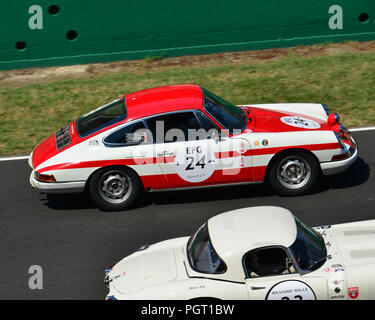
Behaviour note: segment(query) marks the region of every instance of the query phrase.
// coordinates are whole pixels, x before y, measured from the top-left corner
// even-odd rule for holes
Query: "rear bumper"
[[[32,160],[33,152],[31,152],[28,159],[28,163],[31,168],[31,169],[35,169],[33,167]]]
[[[320,164],[323,175],[327,175],[325,176],[337,174],[343,172],[351,166],[356,160],[358,156],[358,150],[356,147],[352,155],[348,158],[344,160],[328,162],[325,162]]]
[[[43,182],[36,180],[34,174],[34,169],[31,174],[29,179],[30,183],[31,186],[39,191],[47,193],[76,193],[83,192],[85,188],[86,182],[86,181],[63,182]]]

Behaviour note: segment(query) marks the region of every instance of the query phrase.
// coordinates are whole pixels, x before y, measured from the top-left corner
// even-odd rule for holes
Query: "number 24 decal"
[[[206,164],[205,160],[205,156],[201,156],[203,157],[198,161],[196,163],[194,167],[194,158],[195,157],[188,157],[185,159],[189,162],[185,170],[194,170],[195,168],[195,167],[200,166],[203,170]]]

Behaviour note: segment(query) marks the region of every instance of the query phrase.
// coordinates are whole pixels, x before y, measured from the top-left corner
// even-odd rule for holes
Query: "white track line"
[[[7,157],[0,157],[0,162],[3,161],[23,160],[25,160],[29,158],[28,154],[27,156],[23,156]],[[370,126],[372,127],[365,127],[349,128],[350,132],[368,131],[375,130],[375,126]]]
[[[25,160],[29,158],[29,156],[16,156],[14,157],[6,157],[0,158],[0,161],[6,161],[21,160]]]
[[[349,128],[350,133],[351,132],[366,131],[375,130],[375,126],[371,126],[373,127],[363,127],[353,128]]]

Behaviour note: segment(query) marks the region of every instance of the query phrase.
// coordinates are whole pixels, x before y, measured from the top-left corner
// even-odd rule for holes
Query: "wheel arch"
[[[269,174],[272,168],[276,161],[283,157],[293,154],[308,154],[312,156],[317,162],[317,163],[321,163],[320,162],[316,155],[311,151],[307,149],[303,148],[288,148],[290,149],[285,149],[280,151],[273,155],[273,156],[268,163],[264,178],[265,183],[268,180]]]
[[[88,178],[86,182],[85,189],[87,192],[90,184],[90,181],[94,175],[95,174],[99,171],[101,170],[112,169],[123,169],[131,171],[138,176],[139,179],[142,185],[142,188],[144,188],[143,182],[140,176],[137,171],[130,167],[126,165],[109,165],[105,166],[98,168],[91,173]]]

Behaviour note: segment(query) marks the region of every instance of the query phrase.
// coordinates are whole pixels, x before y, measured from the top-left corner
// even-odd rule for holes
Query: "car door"
[[[181,112],[174,112],[149,118],[146,123],[154,138],[154,151],[157,165],[164,174],[164,178],[166,183],[165,188],[191,187],[204,184],[211,184],[216,182],[216,157],[215,159],[216,142],[212,137],[208,137],[197,118],[194,111],[185,111]]]
[[[251,181],[252,165],[252,158],[250,154],[250,144],[247,139],[243,138],[242,135],[230,136],[227,132],[216,125],[206,114],[201,111],[197,111],[195,112],[202,128],[208,132],[208,135],[213,137],[215,144],[211,144],[214,151],[216,162],[215,182],[221,184],[229,183],[246,182]]]
[[[250,300],[324,300],[328,298],[327,283],[326,279],[318,276],[300,275],[297,270],[298,270],[290,258],[286,249],[278,246],[272,246],[252,250],[245,255],[243,261],[246,277],[246,285]]]
[[[156,158],[162,172],[164,172],[166,182],[169,188],[191,187],[216,184],[247,181],[251,181],[251,157],[247,156],[250,146],[248,142],[240,137],[231,138],[207,117],[202,111],[196,110],[191,111],[175,112],[147,119],[148,126],[154,137],[155,143],[155,152]]]

